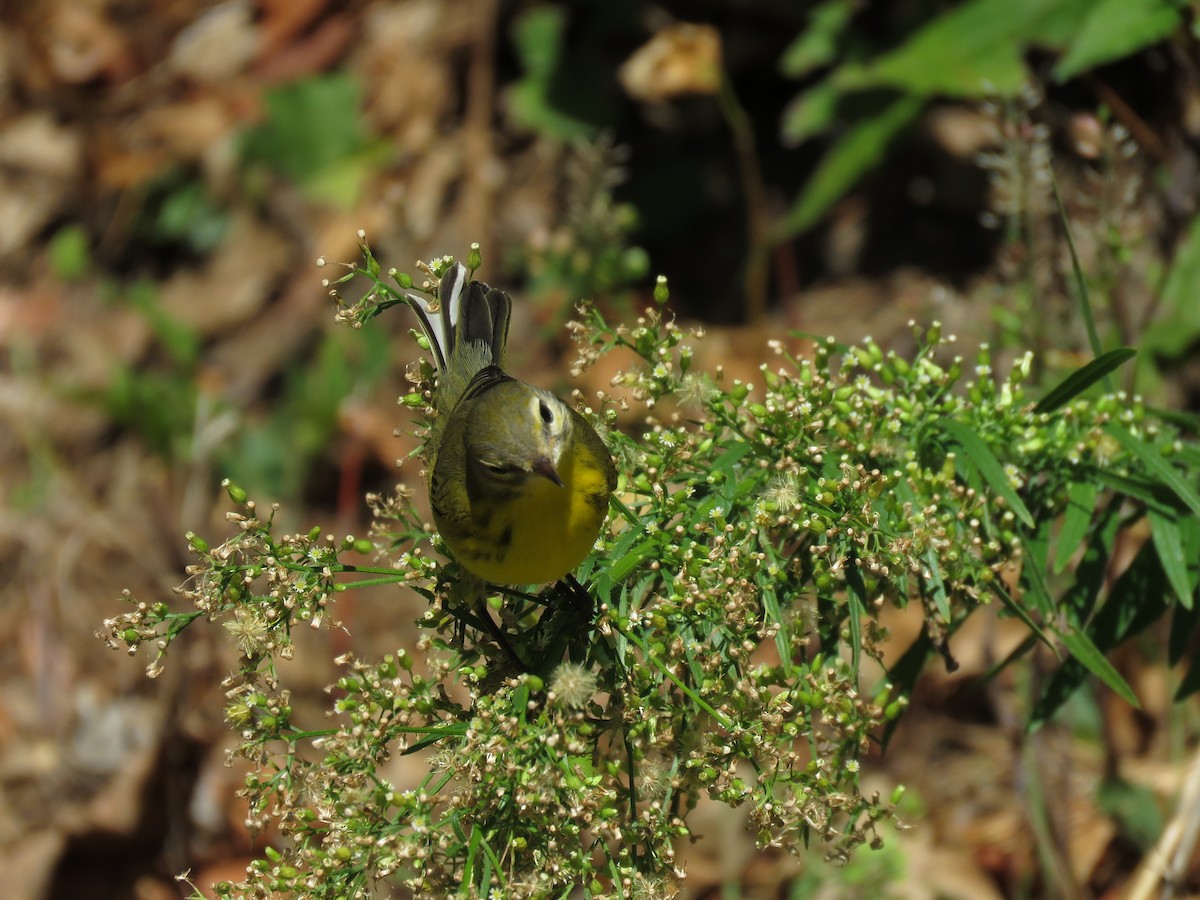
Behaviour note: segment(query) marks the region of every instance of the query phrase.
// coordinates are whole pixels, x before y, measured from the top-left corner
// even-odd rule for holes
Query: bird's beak
[[[545,478],[560,487],[564,486],[552,462],[549,457],[544,456],[536,459],[532,466],[532,472]]]

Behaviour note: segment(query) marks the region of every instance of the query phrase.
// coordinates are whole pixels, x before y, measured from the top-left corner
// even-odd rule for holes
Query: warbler
[[[436,309],[424,296],[406,294],[435,357],[434,419],[429,438],[428,487],[434,521],[451,555],[472,574],[493,584],[540,584],[558,580],[573,570],[590,551],[605,520],[617,474],[607,447],[587,420],[555,395],[514,378],[503,371],[512,303],[511,295],[478,281],[467,282],[467,268],[457,262],[440,277]]]

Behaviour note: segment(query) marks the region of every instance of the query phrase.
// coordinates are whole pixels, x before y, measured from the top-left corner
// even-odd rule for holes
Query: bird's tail
[[[461,263],[455,263],[443,275],[439,283],[435,304],[421,295],[406,294],[405,299],[413,310],[434,355],[438,378],[437,406],[444,410],[452,409],[477,373],[490,366],[503,368],[512,304],[511,295],[478,281],[466,282],[468,271]]]

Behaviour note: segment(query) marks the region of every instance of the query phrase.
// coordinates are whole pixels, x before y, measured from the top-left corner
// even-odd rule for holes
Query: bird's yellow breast
[[[562,487],[542,477],[531,478],[514,494],[487,510],[479,510],[489,521],[490,547],[483,541],[470,541],[476,546],[450,547],[474,573],[488,581],[499,584],[537,584],[555,581],[569,573],[587,556],[595,542],[606,515],[609,490],[604,471],[584,446],[574,441],[564,454],[557,469]]]

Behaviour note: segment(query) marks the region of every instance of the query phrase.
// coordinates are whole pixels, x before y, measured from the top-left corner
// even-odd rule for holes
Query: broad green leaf
[[[810,12],[808,24],[785,51],[780,60],[780,71],[788,77],[798,78],[834,61],[838,52],[840,38],[858,5],[854,0],[828,0]]]
[[[512,28],[512,42],[525,74],[508,89],[506,97],[509,113],[521,124],[543,135],[563,140],[586,139],[596,134],[596,125],[564,109],[563,96],[580,88],[579,78],[570,83],[561,82],[560,65],[568,12],[564,6],[549,4],[530,8],[515,19]]]
[[[1104,431],[1140,460],[1152,474],[1156,475],[1194,514],[1200,516],[1200,497],[1193,486],[1187,483],[1179,472],[1157,449],[1138,438],[1125,429],[1114,423],[1104,426]]]
[[[1009,482],[999,461],[983,441],[974,431],[958,422],[948,419],[941,419],[938,424],[961,449],[971,463],[975,466],[986,483],[997,495],[1003,498],[1014,513],[1028,528],[1034,528],[1034,521],[1030,512]]]
[[[1086,70],[1123,58],[1169,37],[1180,26],[1182,5],[1174,0],[1098,0],[1089,11],[1080,28],[1079,32],[1054,70],[1054,76],[1058,81],[1063,82]]]
[[[1179,357],[1200,335],[1200,303],[1195,301],[1200,294],[1200,214],[1193,219],[1185,236],[1176,251],[1161,297],[1161,308],[1156,317],[1156,323],[1149,327],[1141,343],[1146,349],[1168,357]]]
[[[955,5],[923,27],[904,44],[862,68],[838,72],[839,82],[847,90],[885,85],[923,96],[938,95],[977,97],[988,95],[1014,96],[1029,79],[1023,56],[1032,43],[1054,48],[1062,42],[1087,6],[1087,0],[975,0]]]
[[[1073,372],[1042,398],[1033,410],[1038,413],[1047,413],[1061,407],[1095,383],[1136,355],[1137,351],[1131,348],[1119,348],[1104,353]]]
[[[910,96],[899,96],[879,114],[860,123],[838,141],[825,155],[777,232],[776,237],[782,238],[802,231],[812,226],[869,170],[882,158],[888,145],[897,134],[914,119],[924,105],[921,99]]]
[[[1073,657],[1092,673],[1135,708],[1140,708],[1140,704],[1132,689],[1086,634],[1081,631],[1070,630],[1059,633],[1062,641]]]
[[[1097,489],[1095,482],[1089,480],[1072,483],[1068,489],[1068,501],[1063,517],[1063,524],[1058,536],[1053,568],[1056,575],[1064,570],[1085,536],[1094,514]]]
[[[265,97],[266,115],[264,124],[248,133],[242,145],[245,157],[273,166],[299,182],[315,176],[327,167],[348,159],[365,147],[359,107],[360,90],[354,78],[343,73],[318,76],[291,83],[268,91]]]
[[[1172,517],[1163,515],[1153,510],[1148,510],[1147,515],[1150,523],[1152,539],[1160,562],[1171,586],[1183,606],[1188,608],[1192,606],[1195,586],[1188,570],[1188,560],[1185,555],[1182,530],[1185,525]],[[1196,528],[1197,524],[1195,519],[1189,517],[1186,527]]]
[[[1144,852],[1149,851],[1162,833],[1164,824],[1156,795],[1150,788],[1132,783],[1114,776],[1103,780],[1097,791],[1097,802],[1101,812],[1116,820],[1122,834]]]

